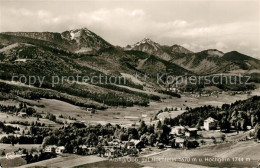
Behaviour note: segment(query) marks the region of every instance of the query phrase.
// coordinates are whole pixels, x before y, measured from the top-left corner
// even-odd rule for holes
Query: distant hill
[[[166,120],[167,124],[174,125],[184,125],[194,127],[198,127],[203,126],[203,122],[209,117],[211,117],[217,120],[218,122],[217,123],[219,127],[223,130],[229,131],[232,125],[234,129],[241,130],[246,130],[247,128],[245,127],[250,126],[254,127],[259,121],[260,123],[260,110],[259,112],[260,104],[260,98],[259,96],[255,96],[245,100],[240,100],[235,102],[231,104],[224,104],[220,107],[206,106],[189,109],[184,113],[176,117],[177,118]]]
[[[163,49],[160,44],[156,43],[151,40],[147,38],[144,39],[131,46],[128,46],[124,49],[129,50],[136,50],[140,51],[145,52],[151,55],[154,55],[164,60],[168,61],[172,59],[171,54],[170,56],[167,52],[166,53]]]
[[[209,49],[211,50],[207,50],[196,53],[183,55],[183,56],[174,59],[171,61],[191,71],[195,72],[199,74],[203,74],[228,73],[229,71],[236,70],[251,70],[253,69],[260,70],[260,61],[256,59],[242,54],[236,51],[231,52],[227,53],[224,53],[215,49]]]
[[[183,55],[172,60],[172,62],[181,66],[189,70],[199,74],[203,74],[207,73],[208,74],[212,74],[216,73],[225,72],[230,64],[230,62],[223,60],[222,57],[224,54],[223,52],[213,49],[209,49],[211,50],[206,50],[196,53],[191,53]]]
[[[240,53],[236,51],[230,51],[232,52],[225,53],[222,58],[227,61],[229,61],[233,63],[241,69],[245,70],[249,70],[256,69],[260,70],[260,60],[256,59],[246,55]]]
[[[107,42],[102,38],[86,28],[81,28],[83,29],[78,29],[66,31],[61,33],[45,32],[5,32],[1,34],[3,34],[20,37],[25,37],[33,39],[41,40],[46,41],[53,43],[62,48],[70,51],[76,53],[92,53],[97,51],[101,49],[111,47],[112,45]]]

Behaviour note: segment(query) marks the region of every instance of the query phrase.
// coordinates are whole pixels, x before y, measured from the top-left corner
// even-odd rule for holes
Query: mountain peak
[[[171,48],[171,52],[174,53],[181,53],[188,54],[193,53],[193,52],[179,45],[175,44],[170,47]]]
[[[144,38],[144,39],[131,46],[132,49],[140,50],[146,52],[150,53],[149,54],[153,53],[150,51],[154,50],[152,51],[156,51],[160,49],[160,45],[157,43],[156,43],[150,39],[148,38]]]
[[[144,38],[144,39],[140,41],[142,42],[154,42],[152,40],[148,38]]]
[[[206,53],[208,55],[214,57],[221,57],[225,54],[223,52],[216,49],[210,49],[202,51],[202,53]]]
[[[62,38],[66,39],[67,40],[71,43],[74,44],[75,51],[73,52],[80,53],[88,53],[99,50],[103,48],[107,48],[111,46],[113,46],[107,42],[102,38],[93,32],[89,30],[90,29],[83,27],[85,28],[75,29],[69,30],[61,33]]]
[[[85,27],[84,27],[82,28],[72,29],[68,31],[71,32],[87,32],[95,34],[87,28]]]
[[[163,50],[161,45],[155,42],[148,38],[145,38],[140,41],[134,44],[135,45],[128,46],[124,49],[129,50],[136,50],[148,53],[148,54],[156,56],[160,58],[160,59],[167,60],[167,61],[171,59],[172,59],[170,55]]]
[[[78,41],[80,37],[89,36],[91,37],[98,36],[87,28],[85,27],[83,28],[78,29],[74,29],[67,31],[66,31],[61,34],[68,34],[65,32],[69,32],[69,38],[70,40],[74,40]],[[68,38],[68,36],[65,37]]]
[[[145,38],[135,44],[133,45],[135,46],[143,44],[155,45],[155,43],[158,47],[159,45],[159,44],[155,42],[148,38]]]

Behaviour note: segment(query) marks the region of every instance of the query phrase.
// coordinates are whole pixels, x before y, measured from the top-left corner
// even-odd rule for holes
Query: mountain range
[[[86,28],[77,29],[61,32],[63,33],[45,32],[5,32],[0,34],[0,44],[2,49],[14,43],[26,43],[38,46],[43,46],[65,51],[80,55],[95,55],[99,56],[103,54],[105,62],[108,64],[108,70],[110,69],[109,65],[113,59],[129,60],[124,62],[130,63],[133,67],[141,70],[146,68],[142,67],[147,65],[149,61],[148,57],[155,56],[157,59],[155,64],[160,64],[162,68],[166,67],[162,60],[167,61],[168,64],[174,64],[194,73],[199,74],[203,74],[206,72],[211,74],[216,73],[224,73],[233,70],[247,70],[260,69],[260,61],[251,57],[240,53],[236,51],[232,51],[227,53],[224,53],[215,49],[210,49],[195,53],[177,44],[171,46],[161,45],[147,38],[145,38],[135,44],[124,47],[123,48],[114,46],[96,34]],[[117,68],[123,68],[119,65],[116,65]],[[112,57],[111,61],[108,57]]]
[[[164,88],[156,82],[155,78],[157,73],[169,73],[175,75],[195,74],[193,75],[228,73],[238,72],[259,74],[260,68],[260,61],[254,58],[235,51],[226,53],[214,49],[210,49],[199,52],[194,52],[176,44],[171,46],[158,44],[150,39],[146,38],[132,45],[128,45],[124,47],[115,46],[111,44],[98,35],[86,28],[78,29],[65,31],[61,33],[51,32],[6,32],[0,33],[0,78],[9,80],[13,74],[34,75],[43,75],[47,76],[56,75],[87,74],[94,75],[100,73],[108,75],[128,76],[128,81],[127,86],[129,90],[149,88],[153,90],[159,90]],[[118,99],[122,98],[121,92],[123,86],[117,85],[112,87],[104,86],[93,86],[91,85],[85,86],[80,85],[93,94],[101,94],[99,93],[119,95]],[[138,98],[132,94],[127,93],[131,95],[128,99],[132,101],[140,100],[140,97],[147,97],[143,95]],[[140,75],[140,79],[134,79],[133,74],[137,73]],[[148,75],[149,79],[143,77],[144,73]]]

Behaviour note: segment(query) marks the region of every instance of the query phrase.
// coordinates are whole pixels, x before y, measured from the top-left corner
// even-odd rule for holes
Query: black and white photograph
[[[260,168],[260,0],[51,0],[0,0],[0,168],[37,168],[41,167],[52,168],[223,168]]]

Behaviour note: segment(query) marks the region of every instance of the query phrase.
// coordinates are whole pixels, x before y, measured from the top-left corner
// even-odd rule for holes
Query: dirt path
[[[148,157],[161,154],[170,150],[171,149],[167,149],[165,150],[160,152],[152,153],[147,155],[141,156],[144,157]]]

